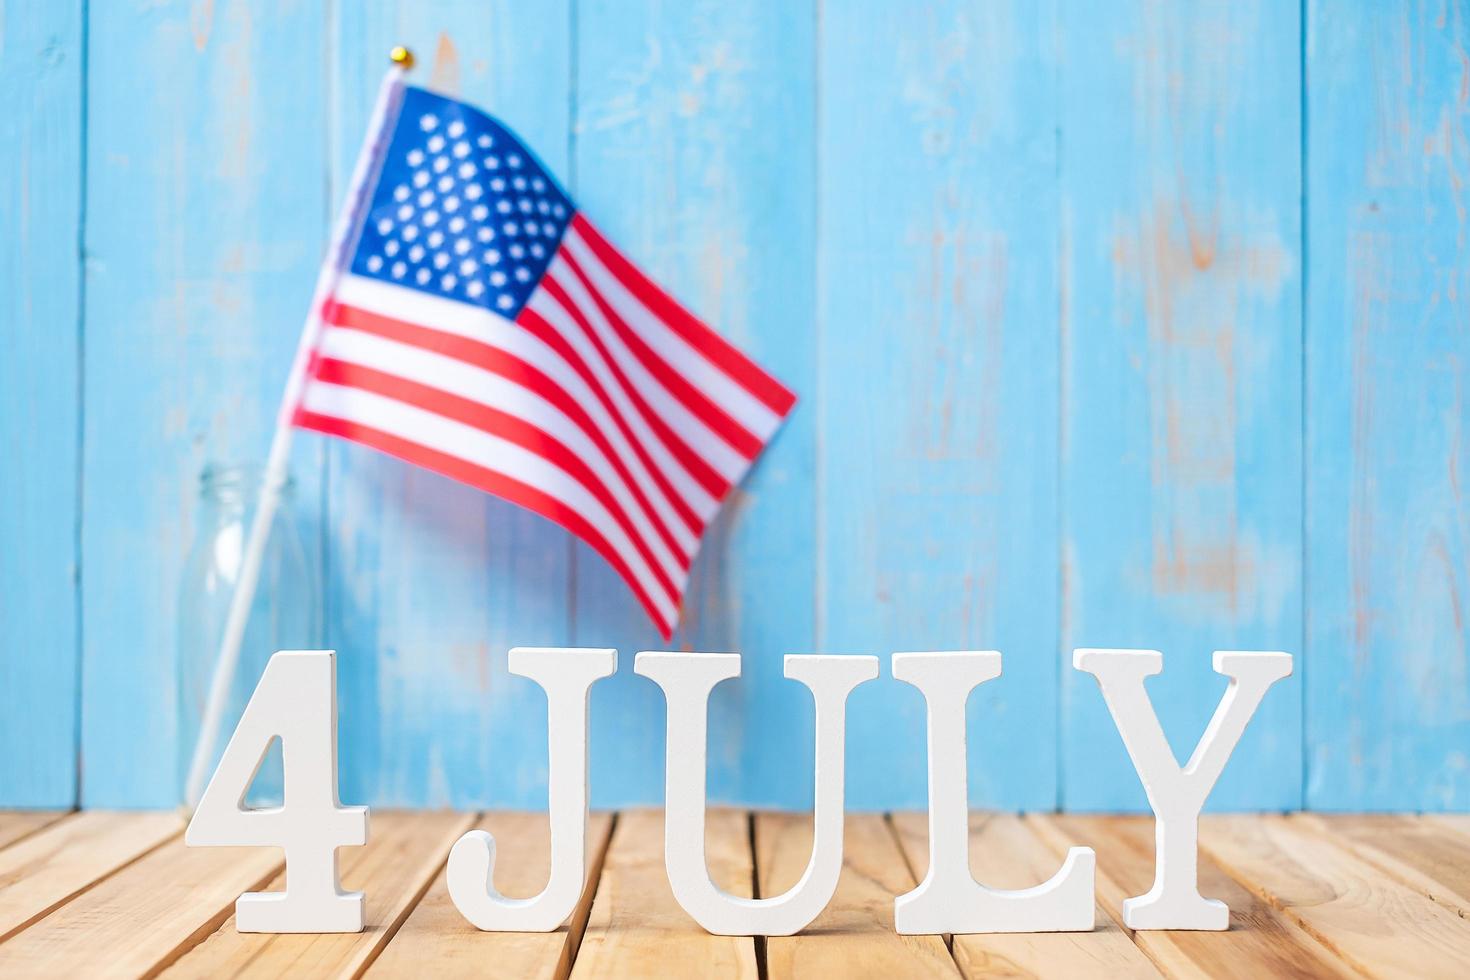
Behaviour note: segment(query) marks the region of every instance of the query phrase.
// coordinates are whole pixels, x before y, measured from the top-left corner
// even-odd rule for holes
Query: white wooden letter
[[[586,838],[588,783],[587,749],[588,701],[591,684],[614,673],[618,656],[614,649],[518,648],[509,651],[509,673],[532,679],[545,690],[548,704],[548,807],[551,826],[551,872],[546,888],[532,899],[509,899],[494,889],[495,840],[484,830],[469,831],[456,842],[449,857],[447,872],[448,888],[453,902],[466,919],[482,931],[546,932],[558,928],[572,911],[583,889],[586,872]]]
[[[1222,931],[1229,928],[1229,908],[1221,901],[1203,898],[1197,888],[1198,817],[1205,801],[1267,690],[1277,681],[1292,674],[1292,657],[1284,652],[1214,652],[1213,670],[1230,678],[1230,683],[1187,765],[1181,771],[1159,723],[1144,685],[1145,678],[1162,672],[1163,656],[1157,650],[1079,649],[1074,652],[1074,668],[1094,675],[1156,816],[1156,875],[1149,893],[1123,901],[1124,924],[1135,930],[1182,929]]]
[[[335,654],[330,651],[282,651],[272,655],[186,830],[185,840],[189,846],[272,846],[284,849],[288,884],[284,893],[243,893],[236,902],[236,924],[239,932],[304,933],[359,932],[364,928],[364,894],[341,891],[337,848],[367,843],[367,807],[341,807],[338,795],[337,762],[337,715]],[[281,738],[284,775],[284,800],[281,808],[245,809],[243,800],[273,738]]]
[[[973,688],[1000,675],[1003,657],[997,651],[897,653],[892,658],[893,676],[920,689],[928,707],[929,863],[926,878],[913,890],[895,900],[895,928],[901,934],[1086,931],[1094,928],[1094,851],[1085,847],[1071,847],[1061,868],[1050,880],[1031,888],[1013,891],[992,889],[977,883],[969,871],[966,722],[965,707]]]
[[[707,704],[710,692],[719,681],[740,676],[740,655],[724,654],[642,652],[635,659],[635,672],[655,681],[663,689],[667,704],[665,851],[666,869],[673,892],[683,909],[707,931],[721,935],[792,935],[810,923],[827,905],[837,885],[843,855],[845,763],[845,701],[854,687],[878,675],[878,659],[868,656],[793,655],[785,657],[785,677],[802,681],[812,692],[815,704],[815,793],[813,853],[800,881],[781,896],[757,899],[732,896],[718,889],[709,878],[705,855]]]

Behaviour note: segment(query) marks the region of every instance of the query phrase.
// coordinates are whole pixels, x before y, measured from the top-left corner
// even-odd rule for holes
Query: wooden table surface
[[[902,938],[891,931],[893,899],[924,873],[927,857],[923,814],[848,814],[844,871],[832,903],[803,935],[765,940],[704,934],[675,904],[663,870],[661,813],[639,810],[593,817],[589,884],[570,924],[549,934],[480,934],[459,916],[447,894],[443,870],[449,847],[467,828],[482,826],[498,838],[497,888],[510,895],[533,895],[545,882],[549,849],[544,815],[513,813],[375,812],[368,846],[341,852],[344,886],[367,891],[368,929],[353,935],[241,935],[234,930],[233,903],[242,890],[280,888],[283,862],[274,849],[185,848],[180,818],[170,813],[0,813],[0,977],[204,976],[279,975],[400,977],[849,976],[1192,976],[1256,978],[1270,976],[1470,977],[1470,816],[1208,816],[1202,821],[1200,891],[1232,906],[1232,929],[1225,933],[1131,932],[1119,923],[1119,902],[1148,888],[1152,874],[1152,823],[1143,817],[976,814],[971,821],[972,863],[978,879],[997,887],[1031,886],[1053,873],[1069,844],[1091,844],[1098,852],[1098,927],[1091,933]],[[713,810],[707,832],[710,874],[725,889],[741,895],[778,894],[797,880],[810,854],[809,816]]]

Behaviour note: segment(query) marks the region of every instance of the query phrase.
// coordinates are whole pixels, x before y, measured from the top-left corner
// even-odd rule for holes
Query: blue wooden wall
[[[1225,686],[1208,666],[1214,648],[1281,649],[1297,654],[1297,674],[1269,694],[1212,801],[1217,807],[1470,809],[1470,13],[1465,0],[1176,2],[791,0],[650,2],[465,0],[62,2],[0,5],[0,331],[0,806],[164,806],[176,800],[176,597],[204,463],[261,458],[326,234],[392,43],[416,48],[419,82],[487,106],[528,138],[600,225],[674,292],[798,391],[799,408],[724,513],[699,559],[676,647],[744,652],[746,674],[712,699],[710,794],[723,800],[801,808],[811,797],[810,699],[780,674],[782,653],[998,647],[1006,672],[971,699],[971,796],[978,805],[1136,809],[1144,800],[1094,684],[1068,667],[1074,645],[1162,648],[1167,667],[1150,689],[1179,756],[1187,755]],[[633,652],[663,644],[599,558],[547,521],[367,450],[303,434],[296,445],[297,510],[326,614],[323,642],[341,651],[343,797],[387,805],[543,805],[545,699],[503,663],[509,644],[616,645],[623,670],[593,690],[592,791],[599,805],[660,800],[663,745],[661,693],[630,670]],[[923,804],[923,701],[886,668],[851,698],[849,804],[867,809]]]

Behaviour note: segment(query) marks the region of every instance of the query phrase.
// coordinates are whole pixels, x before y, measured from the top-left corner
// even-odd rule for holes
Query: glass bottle
[[[202,472],[194,539],[183,568],[178,607],[178,788],[182,799],[245,546],[263,478],[263,468],[257,465],[209,465]],[[237,664],[208,772],[212,773],[270,656],[277,650],[316,648],[319,616],[315,582],[308,572],[305,550],[293,516],[294,483],[289,477],[282,488]],[[275,739],[246,799],[253,806],[280,805],[282,790],[279,741]]]

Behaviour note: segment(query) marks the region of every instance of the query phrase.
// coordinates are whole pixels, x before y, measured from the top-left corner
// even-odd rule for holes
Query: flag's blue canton
[[[520,312],[554,254],[574,208],[569,199],[518,138],[497,121],[472,107],[410,86],[406,93],[350,270],[355,274],[417,289],[452,300],[478,304],[512,319]]]

